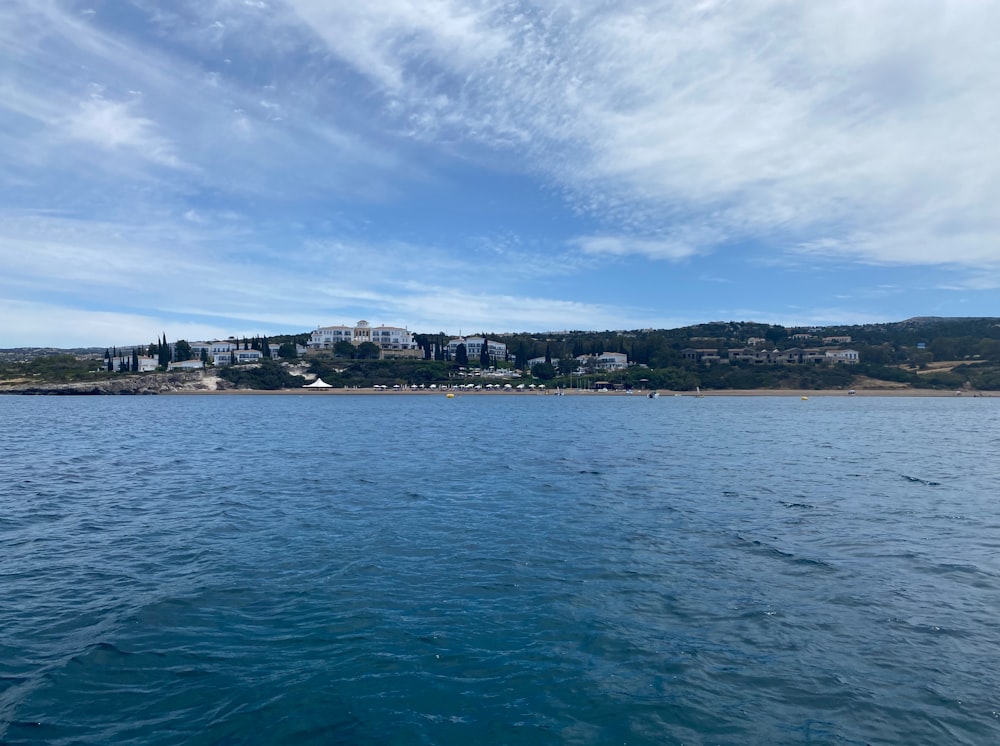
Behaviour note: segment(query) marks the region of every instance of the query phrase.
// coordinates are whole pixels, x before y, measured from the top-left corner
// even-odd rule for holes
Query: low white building
[[[213,364],[217,366],[232,364],[232,352],[238,348],[238,344],[234,342],[224,341],[211,342],[207,353]]]
[[[204,364],[201,358],[197,359],[173,362],[168,364],[168,371],[179,370],[191,370],[204,368]]]
[[[507,360],[507,346],[503,343],[481,337],[458,337],[449,341],[446,348],[449,358],[454,359],[459,345],[464,344],[466,349],[466,354],[469,360],[477,360],[480,356],[485,343],[490,357],[496,360]]]
[[[859,362],[859,353],[851,349],[844,349],[842,350],[826,350],[825,355],[826,359],[835,363],[856,364]]]
[[[536,365],[541,364],[546,362],[545,357],[535,357],[537,358],[532,358],[526,361],[527,367],[529,369]],[[558,367],[559,363],[559,358],[551,358],[550,362],[553,366]]]
[[[208,342],[201,341],[189,343],[191,352],[193,358],[201,358],[202,353],[203,351],[210,360],[212,356],[212,343]]]
[[[597,359],[597,363],[596,367],[600,370],[620,370],[628,367],[628,358],[626,353],[605,352],[599,355]]]
[[[131,354],[115,356],[110,358],[111,366],[111,371],[116,372],[124,371],[128,372],[132,370],[133,359]],[[159,362],[158,358],[146,356],[138,356],[138,372],[150,372],[154,371],[158,368]],[[104,360],[105,369],[107,369],[108,359]]]
[[[604,352],[599,355],[580,355],[575,358],[582,369],[607,370],[618,370],[628,368],[628,356],[624,353]]]
[[[247,363],[258,362],[263,359],[263,352],[255,349],[237,349],[232,354],[237,363]]]

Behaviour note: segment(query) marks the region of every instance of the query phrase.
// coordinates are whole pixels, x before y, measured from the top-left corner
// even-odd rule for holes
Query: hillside
[[[1000,390],[1000,318],[955,318],[917,317],[898,322],[862,325],[785,327],[752,322],[710,322],[674,329],[490,333],[485,336],[506,343],[510,359],[494,361],[493,379],[507,382],[532,375],[552,387],[590,387],[601,381],[624,388],[656,388],[673,390],[782,388],[809,389],[865,387]],[[143,385],[126,383],[138,380],[133,373],[109,373],[100,368],[102,349],[56,350],[49,348],[0,349],[0,391],[14,391],[46,384],[119,381],[111,390],[168,390],[173,384],[150,373]],[[477,360],[462,368],[447,360],[355,360],[324,353],[306,356],[309,375],[319,375],[335,386],[401,385],[441,383],[480,376]],[[298,386],[300,380],[281,363],[269,362],[263,366],[238,366],[216,370],[233,387],[269,389]],[[625,353],[631,366],[622,370],[581,370],[577,357],[609,352]],[[821,358],[826,351],[857,350],[859,364],[838,364]],[[447,339],[443,334],[417,334],[417,338],[426,349]],[[818,362],[773,365],[770,360],[796,356]],[[527,370],[527,361],[542,358],[552,363]],[[90,388],[99,393],[104,385]]]

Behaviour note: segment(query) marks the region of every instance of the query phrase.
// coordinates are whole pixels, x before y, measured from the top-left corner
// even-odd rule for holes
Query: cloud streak
[[[414,137],[476,141],[500,148],[510,142],[548,177],[562,185],[575,205],[611,226],[633,231],[636,254],[652,255],[649,242],[664,242],[663,221],[702,237],[696,249],[711,249],[735,238],[766,235],[794,245],[806,233],[847,259],[907,261],[907,253],[851,238],[862,233],[883,236],[887,244],[908,245],[916,262],[935,254],[946,262],[979,264],[984,252],[962,241],[943,252],[941,212],[962,222],[987,222],[987,235],[997,236],[992,206],[1000,195],[1000,173],[990,134],[1000,122],[1000,103],[981,94],[998,84],[1000,54],[988,35],[1000,18],[996,5],[878,2],[863,7],[848,3],[801,4],[776,1],[745,5],[665,2],[614,5],[436,4],[421,24],[413,21],[411,3],[390,3],[386,12],[336,11],[315,0],[296,0],[292,5],[334,52],[378,85],[400,121],[411,122]],[[437,15],[458,19],[454,25],[436,23]],[[340,34],[343,25],[360,33]]]

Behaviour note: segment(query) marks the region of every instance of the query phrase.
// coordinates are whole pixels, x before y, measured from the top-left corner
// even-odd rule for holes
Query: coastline
[[[203,390],[177,390],[163,393],[170,396],[235,395],[366,396],[397,397],[402,396],[445,396],[450,393],[456,398],[468,396],[484,396],[516,398],[546,396],[568,396],[598,398],[618,397],[647,398],[648,391],[635,391],[632,395],[621,391],[610,391],[578,390],[574,389],[535,391],[460,390],[456,391],[419,389],[379,390],[367,388],[350,389],[336,388],[315,390],[317,389],[293,389],[265,390],[243,389]],[[701,392],[701,398],[734,397],[789,397],[793,398],[846,397],[925,397],[978,398],[1000,396],[1000,392],[963,391],[960,396],[951,390],[901,388],[855,389],[855,394],[849,395],[847,390],[831,389],[814,390],[806,389],[780,389],[710,390]],[[699,398],[695,392],[659,390],[660,398]]]
[[[96,382],[20,384],[12,386],[0,385],[0,395],[152,395],[185,396],[193,395],[314,396],[452,396],[456,398],[471,396],[509,397],[566,396],[601,398],[616,397],[645,398],[653,389],[637,390],[630,394],[624,391],[601,391],[590,389],[480,389],[449,388],[423,389],[327,388],[321,389],[303,388],[268,390],[260,389],[232,388],[230,383],[217,376],[193,372],[147,375]],[[659,398],[772,397],[808,398],[845,396],[858,397],[931,397],[972,398],[1000,396],[1000,391],[991,391],[914,388],[908,385],[885,385],[881,386],[858,386],[852,389],[780,389],[770,388],[748,389],[710,389],[699,392],[658,389]]]

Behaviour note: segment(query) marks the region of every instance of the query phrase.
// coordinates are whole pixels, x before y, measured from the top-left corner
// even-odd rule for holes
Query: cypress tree
[[[166,341],[165,332],[162,336],[162,339],[158,340],[158,366],[166,368],[165,355]]]

